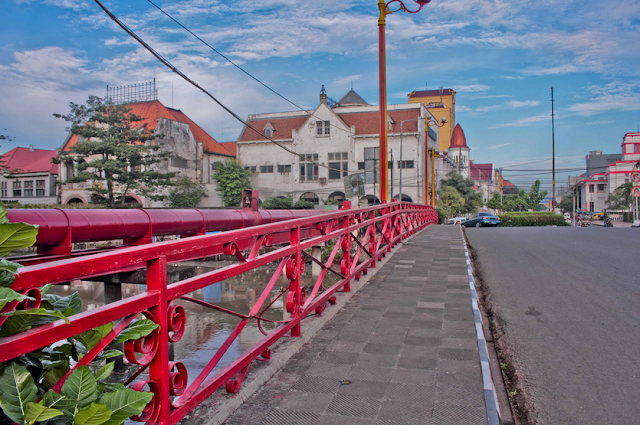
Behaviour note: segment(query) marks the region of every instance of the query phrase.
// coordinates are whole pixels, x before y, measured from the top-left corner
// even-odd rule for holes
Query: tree
[[[154,200],[162,200],[166,195],[164,189],[172,185],[172,180],[176,173],[164,173],[156,170],[155,165],[167,159],[168,153],[156,153],[162,147],[153,143],[158,136],[149,128],[134,128],[143,118],[132,113],[130,108],[124,104],[114,105],[95,96],[89,96],[85,105],[70,103],[70,113],[66,115],[52,114],[56,117],[71,123],[70,132],[78,136],[78,143],[68,151],[63,151],[54,162],[59,163],[72,162],[76,164],[77,174],[67,179],[66,183],[74,183],[93,182],[88,191],[94,195],[104,197],[109,207],[114,208],[117,201],[124,206],[126,195],[132,191],[142,196],[147,196]]]
[[[499,193],[494,193],[492,197],[486,204],[487,207],[496,210],[504,210],[504,208],[501,199],[501,194]]]
[[[609,195],[605,202],[609,207],[610,210],[620,210],[627,211],[631,207],[632,201],[631,189],[634,184],[630,182],[622,185],[615,189],[613,193],[609,194]]]
[[[232,159],[224,162],[219,162],[217,170],[213,177],[217,184],[217,190],[220,194],[224,202],[225,206],[239,206],[242,199],[242,191],[246,189],[251,189],[252,187],[250,179],[251,171],[243,167],[238,161]]]
[[[520,204],[524,205],[524,206],[528,205],[527,195],[523,189],[519,189],[517,195],[507,195],[503,196],[503,205],[505,211],[517,211]]]
[[[529,192],[526,196],[526,198],[529,209],[536,211],[537,207],[540,203],[547,195],[548,191],[544,191],[540,192],[540,181],[537,179],[531,187]]]
[[[557,205],[557,207],[561,209],[564,213],[565,212],[573,211],[574,201],[574,196],[575,198],[573,191],[566,193],[561,200]]]
[[[184,176],[175,182],[175,185],[170,189],[165,203],[172,208],[192,208],[196,207],[203,197],[207,197],[207,192],[204,185],[201,183],[192,181],[189,177]]]
[[[460,212],[465,214],[474,212],[484,204],[481,193],[477,192],[473,187],[475,183],[472,179],[465,178],[458,174],[452,172],[449,174],[449,178],[441,180],[442,188],[447,187],[451,187],[456,190],[463,199],[464,203],[460,211]]]
[[[444,213],[447,217],[451,217],[460,212],[463,208],[465,204],[465,200],[457,190],[451,186],[445,186],[438,191],[438,206]]]
[[[290,195],[286,197],[271,197],[266,199],[262,204],[262,208],[267,209],[293,209],[293,200],[291,195]]]

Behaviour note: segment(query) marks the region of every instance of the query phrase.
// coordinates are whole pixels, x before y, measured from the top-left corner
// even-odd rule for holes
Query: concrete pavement
[[[472,228],[465,231],[484,283],[493,298],[493,302],[531,402],[537,424],[640,424],[640,308],[640,230],[593,227],[588,228]]]
[[[498,418],[491,392],[491,377],[483,374],[478,347],[486,358],[480,326],[476,326],[470,288],[466,257],[459,226],[431,226],[406,243],[320,332],[253,396],[246,401],[225,423],[230,424],[459,424],[497,424]],[[490,401],[486,408],[485,395]]]

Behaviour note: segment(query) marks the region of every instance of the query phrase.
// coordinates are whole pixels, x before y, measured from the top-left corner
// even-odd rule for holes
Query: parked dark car
[[[462,223],[465,227],[469,227],[476,226],[474,227],[494,226],[498,226],[500,223],[500,218],[490,213],[484,213],[475,213],[468,217],[467,220]]]

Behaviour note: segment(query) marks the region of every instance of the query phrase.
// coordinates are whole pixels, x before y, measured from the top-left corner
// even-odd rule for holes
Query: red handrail
[[[352,278],[357,279],[403,239],[431,224],[437,223],[437,214],[432,207],[404,202],[396,202],[366,208],[348,209],[225,232],[139,246],[34,265],[21,268],[12,287],[18,292],[37,291],[47,283],[55,284],[142,267],[147,267],[147,292],[70,317],[68,324],[61,320],[0,340],[0,363],[110,322],[116,322],[114,330],[105,337],[100,345],[91,350],[77,365],[90,363],[115,337],[118,331],[140,314],[160,325],[150,336],[154,342],[153,348],[140,359],[134,355],[142,345],[132,341],[125,343],[125,356],[133,363],[149,369],[149,379],[132,383],[132,388],[140,390],[148,387],[155,395],[145,418],[148,423],[175,424],[202,401],[223,385],[231,392],[237,392],[251,363],[258,358],[269,359],[270,347],[287,333],[294,337],[301,335],[300,321],[312,312],[321,312],[328,303],[334,302],[337,291],[349,291]],[[168,343],[180,340],[183,330],[185,309],[171,303],[189,293],[275,261],[278,266],[270,281],[248,314],[234,313],[241,321],[198,376],[187,388],[171,388],[177,380],[169,378],[175,373],[182,374],[186,383],[187,368],[180,362],[169,362]],[[275,283],[283,272],[290,282],[285,305],[292,316],[213,376],[209,376],[229,347],[250,320],[263,321],[262,315],[269,306],[262,307]],[[236,255],[237,263],[168,285],[166,279],[166,266],[170,258],[203,258],[209,255],[210,247],[220,247],[223,252]],[[300,286],[300,276],[304,271],[304,250],[332,240],[336,242],[328,261],[321,263],[322,271],[308,295]],[[260,249],[268,239],[287,242],[282,247],[262,253]],[[330,271],[340,276],[340,280],[328,288],[323,285],[325,274]],[[66,379],[65,375],[53,389],[60,388]],[[172,400],[171,395],[181,393]]]

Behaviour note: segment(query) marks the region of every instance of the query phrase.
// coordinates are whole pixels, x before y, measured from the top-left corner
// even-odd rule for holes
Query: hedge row
[[[540,226],[567,226],[570,225],[566,223],[563,216],[554,213],[544,212],[541,213],[537,212],[532,213],[526,212],[522,212],[518,213],[508,213],[500,214],[500,227],[517,227]]]

